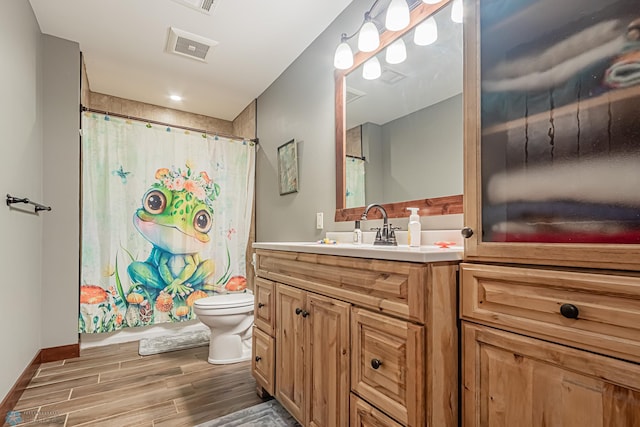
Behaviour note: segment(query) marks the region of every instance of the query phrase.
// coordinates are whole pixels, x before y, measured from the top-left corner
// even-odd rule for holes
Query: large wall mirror
[[[463,110],[462,91],[463,79],[462,24],[451,20],[452,2],[445,0],[437,4],[426,4],[419,0],[408,0],[411,10],[411,23],[406,30],[382,33],[379,50],[368,53],[358,52],[350,69],[336,72],[336,222],[359,219],[364,207],[371,203],[384,204],[390,218],[408,216],[406,206],[420,207],[421,216],[462,213],[463,171]],[[390,65],[386,59],[386,47],[402,38],[406,47],[406,61]],[[418,25],[427,21],[436,21],[437,41],[427,44],[416,39]],[[380,77],[373,79],[363,77],[364,63],[376,56],[382,69]],[[379,16],[376,21],[384,21],[384,16]]]

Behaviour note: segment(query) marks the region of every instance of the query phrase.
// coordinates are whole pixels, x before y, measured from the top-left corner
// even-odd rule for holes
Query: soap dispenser
[[[356,219],[355,224],[355,228],[353,232],[353,243],[356,244],[361,244],[362,242],[362,232],[360,228],[360,221]]]
[[[409,218],[408,231],[408,245],[411,247],[419,247],[421,243],[420,241],[421,233],[421,227],[420,218],[418,214],[419,208],[406,208],[412,212]]]

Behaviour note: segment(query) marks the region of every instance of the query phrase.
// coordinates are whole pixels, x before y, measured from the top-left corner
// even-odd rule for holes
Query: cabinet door
[[[612,427],[617,426],[640,427],[640,365],[635,364],[483,326],[463,322],[463,427],[509,427],[513,426],[526,427],[552,426],[573,427]]]
[[[268,334],[273,336],[274,332],[275,314],[274,306],[275,298],[275,283],[271,281],[260,278],[256,278],[255,285],[255,298],[254,319],[255,325]]]
[[[349,323],[350,305],[340,301],[310,293],[307,295],[306,338],[306,346],[309,369],[306,376],[306,395],[308,400],[307,425],[311,427],[345,427],[349,425],[349,374],[350,344]]]
[[[473,230],[465,245],[465,260],[494,261],[640,270],[640,223],[637,216],[640,205],[637,189],[638,165],[640,161],[640,123],[634,110],[640,101],[640,84],[619,84],[617,73],[632,51],[637,56],[637,48],[624,45],[632,40],[632,22],[637,14],[638,0],[618,0],[602,8],[596,2],[582,3],[578,18],[575,7],[558,8],[555,2],[528,2],[467,0],[465,4],[464,42],[465,158],[464,212],[466,225]],[[576,49],[573,42],[578,40],[581,48]]]
[[[305,360],[304,337],[304,319],[301,314],[305,304],[305,292],[298,289],[277,283],[276,291],[276,396],[280,402],[300,423],[305,424],[304,416],[305,400],[304,377]]]

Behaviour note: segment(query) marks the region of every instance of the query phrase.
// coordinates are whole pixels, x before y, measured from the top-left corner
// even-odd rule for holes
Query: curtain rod
[[[194,128],[166,123],[122,114],[114,113],[102,110],[93,109],[85,106],[81,106],[82,112],[90,112],[128,119],[137,121],[180,129],[211,135],[215,135],[231,139],[249,141],[259,145],[259,138],[254,138],[252,139],[223,133]]]

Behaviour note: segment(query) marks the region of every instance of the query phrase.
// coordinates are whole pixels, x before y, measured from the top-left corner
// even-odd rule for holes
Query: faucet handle
[[[376,231],[375,242],[379,242],[382,241],[381,230],[381,228],[379,227],[373,227],[369,230]]]
[[[393,227],[392,224],[389,224],[389,234],[388,238],[389,242],[393,245],[397,245],[396,235],[395,234],[395,230],[398,230],[402,228],[400,227]]]

